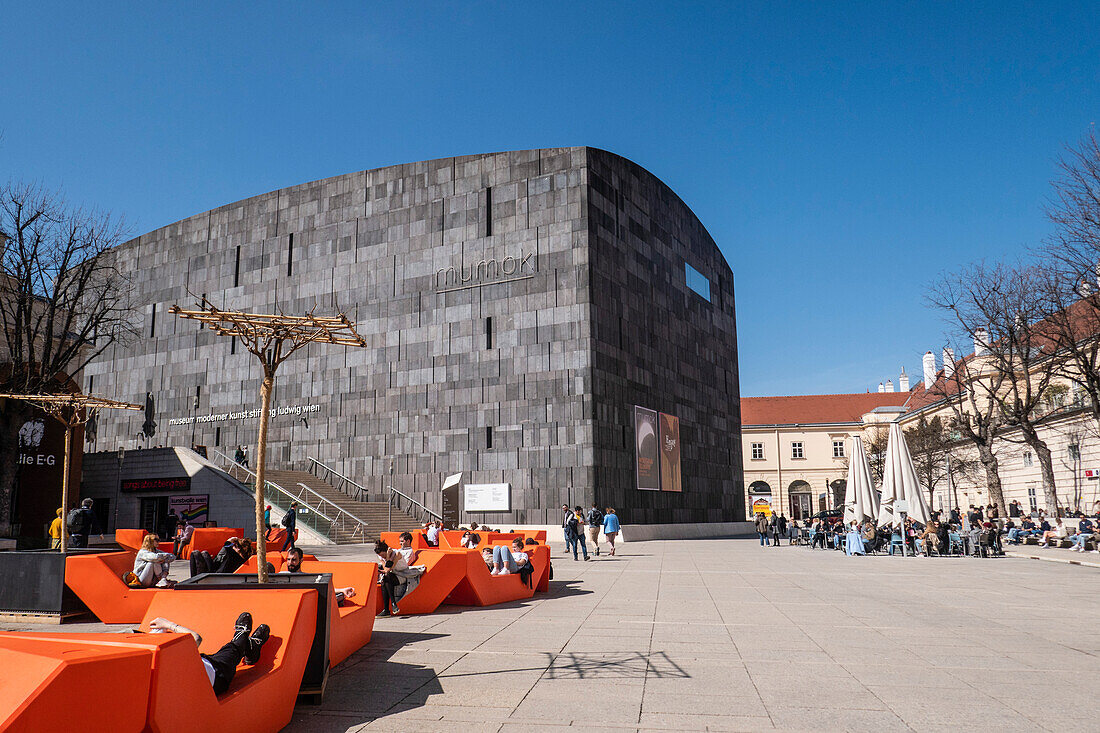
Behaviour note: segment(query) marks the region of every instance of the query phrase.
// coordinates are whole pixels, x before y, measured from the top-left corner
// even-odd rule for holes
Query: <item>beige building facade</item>
[[[843,502],[852,436],[864,437],[868,431],[887,425],[903,413],[909,392],[883,392],[871,393],[742,398],[742,439],[746,492],[746,516],[778,514],[801,521],[820,511],[840,507]]]

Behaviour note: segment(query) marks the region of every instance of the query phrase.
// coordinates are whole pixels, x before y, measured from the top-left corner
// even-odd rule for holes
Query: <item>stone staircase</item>
[[[416,520],[398,509],[393,509],[392,514],[386,501],[357,501],[314,475],[305,471],[269,469],[266,473],[266,479],[282,487],[288,492],[297,495],[302,484],[358,519],[366,523],[365,538],[359,533],[353,533],[350,527],[337,525],[333,532],[331,539],[338,544],[345,544],[376,540],[382,531],[405,531],[415,529],[421,526]],[[309,501],[309,494],[305,493],[304,501]]]

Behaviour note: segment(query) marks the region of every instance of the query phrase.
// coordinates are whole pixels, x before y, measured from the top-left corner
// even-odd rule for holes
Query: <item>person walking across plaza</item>
[[[586,520],[589,536],[594,548],[595,557],[600,555],[599,536],[603,520],[604,514],[594,502],[591,508],[586,515]]]
[[[781,538],[787,534],[787,521],[784,515],[780,514],[778,518],[772,518],[775,519],[772,527],[773,539],[773,544],[775,547],[779,547],[781,543]]]
[[[563,536],[566,544],[565,553],[567,555],[572,551],[576,551],[572,547],[573,543],[571,539],[569,527],[570,523],[575,517],[574,512],[564,503],[561,508],[562,514],[562,522]]]
[[[768,536],[769,530],[769,525],[766,516],[762,513],[758,513],[755,520],[755,526],[759,536],[760,546],[767,546],[769,542]]]
[[[569,511],[566,516],[563,523],[563,529],[568,553],[571,549],[575,561],[579,559],[578,554],[578,543],[583,546],[584,540],[583,529],[579,515],[574,511]],[[587,549],[584,545],[584,559],[588,561]]]
[[[282,524],[286,530],[286,538],[282,550],[284,552],[295,547],[295,539],[297,512],[298,503],[293,501],[289,508],[282,518]]]
[[[603,532],[610,547],[609,555],[615,556],[616,552],[615,541],[618,534],[621,530],[619,521],[614,509],[609,506],[606,510],[603,521]]]
[[[82,501],[81,506],[70,511],[67,520],[67,527],[70,537],[70,545],[74,548],[88,548],[88,538],[96,524],[95,516],[92,510],[93,502],[92,498],[87,498]]]
[[[584,514],[583,507],[577,505],[574,509],[577,525],[576,530],[577,540],[579,541],[583,555],[585,561],[589,561],[589,557],[585,535],[585,524],[586,520]]]

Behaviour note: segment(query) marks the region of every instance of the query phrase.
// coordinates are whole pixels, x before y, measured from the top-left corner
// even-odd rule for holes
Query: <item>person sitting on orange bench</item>
[[[295,547],[290,549],[287,555],[285,567],[279,574],[304,574],[300,567],[303,557],[303,551],[299,548]],[[335,588],[334,591],[338,606],[345,606],[345,600],[354,597],[356,594],[354,587]]]
[[[183,548],[187,546],[190,542],[194,531],[194,527],[188,519],[184,519],[182,524],[177,525],[178,529],[174,538],[174,556],[179,557]]]
[[[517,539],[512,542],[511,550],[506,546],[500,545],[492,547],[487,547],[482,550],[483,558],[490,569],[492,575],[504,575],[521,573],[523,567],[530,565],[529,553],[523,552],[523,540]]]
[[[159,584],[167,584],[170,563],[176,560],[176,556],[170,553],[160,552],[158,547],[159,537],[154,534],[146,534],[143,539],[141,548],[136,554],[133,568],[133,572],[142,588],[149,588]]]
[[[270,636],[270,629],[266,624],[262,624],[252,631],[252,616],[247,612],[242,612],[235,623],[233,639],[213,654],[200,654],[206,672],[215,693],[220,695],[226,692],[235,675],[237,665],[243,660],[246,665],[255,665],[259,660],[261,649]],[[202,639],[198,633],[166,619],[159,617],[150,622],[150,633],[188,633],[195,639],[197,645],[201,645]]]

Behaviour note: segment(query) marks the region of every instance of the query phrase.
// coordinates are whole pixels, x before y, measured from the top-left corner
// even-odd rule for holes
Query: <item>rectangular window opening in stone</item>
[[[152,306],[151,320],[150,329],[150,338],[155,338],[156,316],[156,306],[155,302]]]
[[[492,317],[487,317],[485,321],[485,349],[493,349],[493,330]]]
[[[711,302],[711,283],[705,276],[689,264],[685,262],[685,275],[686,283],[689,288],[709,302]]]
[[[486,187],[485,204],[485,236],[492,236],[492,187]]]
[[[230,353],[231,355],[235,354],[236,350],[236,336],[232,336],[230,344]]]
[[[292,276],[293,272],[293,256],[294,238],[294,234],[290,233],[288,240],[288,251],[287,274],[288,277]]]
[[[761,442],[755,442],[751,444],[751,460],[762,460],[765,458],[764,451],[764,444]]]
[[[215,432],[215,439],[214,443],[215,447],[220,447],[221,444],[220,439],[221,431],[221,427],[216,427]]]
[[[493,428],[490,426],[486,426],[486,449],[492,449],[493,445]]]
[[[791,455],[792,459],[804,459],[804,453],[803,442],[791,442]]]
[[[238,245],[236,248],[236,256],[234,274],[234,282],[233,286],[238,288],[239,284],[240,267],[241,255],[241,247]]]

